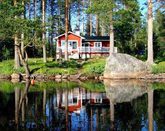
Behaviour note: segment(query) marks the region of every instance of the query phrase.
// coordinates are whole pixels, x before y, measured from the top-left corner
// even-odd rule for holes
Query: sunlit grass
[[[52,59],[48,59],[47,63],[44,63],[42,59],[40,58],[30,58],[28,61],[29,67],[32,74],[41,74],[50,75],[63,74],[67,74],[71,75],[72,74],[76,74],[80,73],[86,75],[99,75],[103,73],[105,64],[105,58],[100,58],[90,59],[86,61],[83,61],[79,62],[76,60],[72,60],[65,62],[67,61],[59,62],[53,61]],[[15,72],[20,73],[25,73],[24,68],[22,67],[17,70],[14,69],[14,60],[10,60],[6,61],[0,62],[0,74],[11,74]]]
[[[164,61],[162,62],[161,62],[157,64],[152,67],[152,71],[154,74],[161,73],[165,73],[165,61]]]

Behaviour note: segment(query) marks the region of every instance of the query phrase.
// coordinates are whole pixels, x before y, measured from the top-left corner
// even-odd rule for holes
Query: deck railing
[[[109,51],[109,47],[80,47],[79,50],[80,53],[92,53],[90,52],[95,53],[102,53],[100,52],[104,53],[108,53]]]
[[[82,53],[108,53],[110,48],[108,47],[79,47],[81,48],[77,48],[77,52]],[[62,52],[65,52],[65,48],[58,48],[57,51],[58,53],[61,49]],[[70,48],[68,48],[68,52],[72,52],[73,50]],[[75,52],[75,49],[74,50]]]

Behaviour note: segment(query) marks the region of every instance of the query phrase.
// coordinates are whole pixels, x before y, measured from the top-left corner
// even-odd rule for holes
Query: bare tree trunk
[[[43,52],[43,62],[46,63],[47,62],[46,53],[46,38],[45,25],[45,0],[42,0],[42,29],[43,27],[42,32],[42,38]]]
[[[115,114],[115,111],[114,104],[112,100],[110,100],[110,115],[111,129],[113,131],[114,129],[114,123],[115,117],[114,119],[115,115],[114,117]]]
[[[33,0],[34,6],[34,19],[36,19],[36,4],[37,6],[36,0]]]
[[[22,56],[24,59],[24,33],[22,31],[21,36],[21,50]],[[22,19],[26,18],[24,16],[24,10],[22,14]],[[24,8],[24,1],[22,1],[22,5]]]
[[[96,18],[96,36],[99,36],[99,17],[97,13]]]
[[[66,131],[70,130],[68,128],[68,122],[69,124],[68,120],[69,120],[68,114],[69,116],[68,111],[68,88],[65,92],[65,106],[66,120]],[[68,86],[67,85],[67,87],[68,87]]]
[[[66,46],[65,51],[65,59],[67,62],[68,58],[68,23],[69,25],[68,20],[68,2],[69,4],[68,0],[65,0],[65,44],[66,44],[65,48]]]
[[[93,29],[92,25],[93,27],[92,22],[92,14],[90,14],[89,18],[90,16],[90,36],[92,36]],[[91,0],[90,1],[90,7],[91,5]]]
[[[148,92],[148,123],[149,121],[148,125],[149,127],[148,126],[149,130],[149,131],[153,131],[153,103],[154,95],[154,91],[150,89]]]
[[[82,16],[83,17],[82,20],[83,24],[82,25],[82,31],[83,35],[85,35],[84,30],[85,25],[84,20],[84,12]],[[85,6],[85,0],[82,1],[83,9]]]
[[[29,0],[28,7],[28,18],[31,19],[30,8],[31,2]]]
[[[152,7],[152,0],[148,0],[148,52],[147,61],[149,64],[153,64],[153,22]]]
[[[101,36],[104,36],[105,35],[105,31],[104,26],[102,23],[101,30]]]
[[[15,88],[15,123],[18,127],[19,117],[19,105],[20,93],[20,89],[19,88]]]
[[[113,52],[114,54],[114,36],[113,23],[113,15],[111,10],[110,15],[110,56]]]
[[[43,115],[45,115],[46,107],[46,89],[44,89],[43,94]]]
[[[30,78],[30,71],[27,61],[26,62],[27,56],[27,52],[26,54],[26,58],[23,57],[21,51],[21,49],[19,47],[18,50],[19,57],[21,61],[21,63],[22,63],[25,70],[26,76],[26,78]]]
[[[19,56],[17,52],[18,52],[18,45],[19,45],[18,40],[18,36],[17,32],[14,36],[14,41],[15,55],[15,59],[14,57],[15,61],[14,68],[16,69],[20,68],[20,61]],[[14,6],[17,6],[17,0],[12,1],[14,2]],[[15,16],[15,19],[17,19],[17,16]]]

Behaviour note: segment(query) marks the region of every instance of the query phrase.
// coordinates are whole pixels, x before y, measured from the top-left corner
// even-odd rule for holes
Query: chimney
[[[79,36],[80,36],[80,30],[78,28],[74,30],[75,34]]]

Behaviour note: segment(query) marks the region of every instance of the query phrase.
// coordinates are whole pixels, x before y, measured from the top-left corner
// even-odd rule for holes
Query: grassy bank
[[[43,63],[42,59],[36,58],[34,59],[29,59],[28,63],[32,74],[43,74],[48,75],[65,74],[70,74],[68,75],[80,73],[86,75],[90,76],[95,75],[99,75],[103,74],[105,63],[105,58],[98,58],[92,59],[85,61],[69,60],[71,61],[65,62],[67,61],[61,62],[52,61],[52,59],[48,59],[48,61],[47,63]],[[13,60],[10,60],[6,61],[0,62],[0,74],[11,74],[15,72],[18,73],[25,73],[24,69],[22,66],[19,70],[15,70],[14,67],[14,62]]]
[[[47,63],[43,63],[42,59],[36,58],[34,59],[29,59],[28,63],[32,74],[42,74],[49,75],[66,74],[71,75],[80,73],[86,76],[95,76],[102,75],[104,71],[105,63],[105,58],[96,58],[90,59],[86,61],[80,60],[71,60],[67,62],[66,61],[60,62],[53,61],[52,59],[48,59],[48,61]],[[6,61],[0,62],[0,74],[11,74],[16,72],[17,73],[25,73],[24,69],[22,66],[19,70],[15,70],[14,67],[14,62],[13,60],[10,60]],[[152,73],[156,74],[161,73],[165,73],[165,62],[161,62],[157,64],[155,64],[152,68]]]

